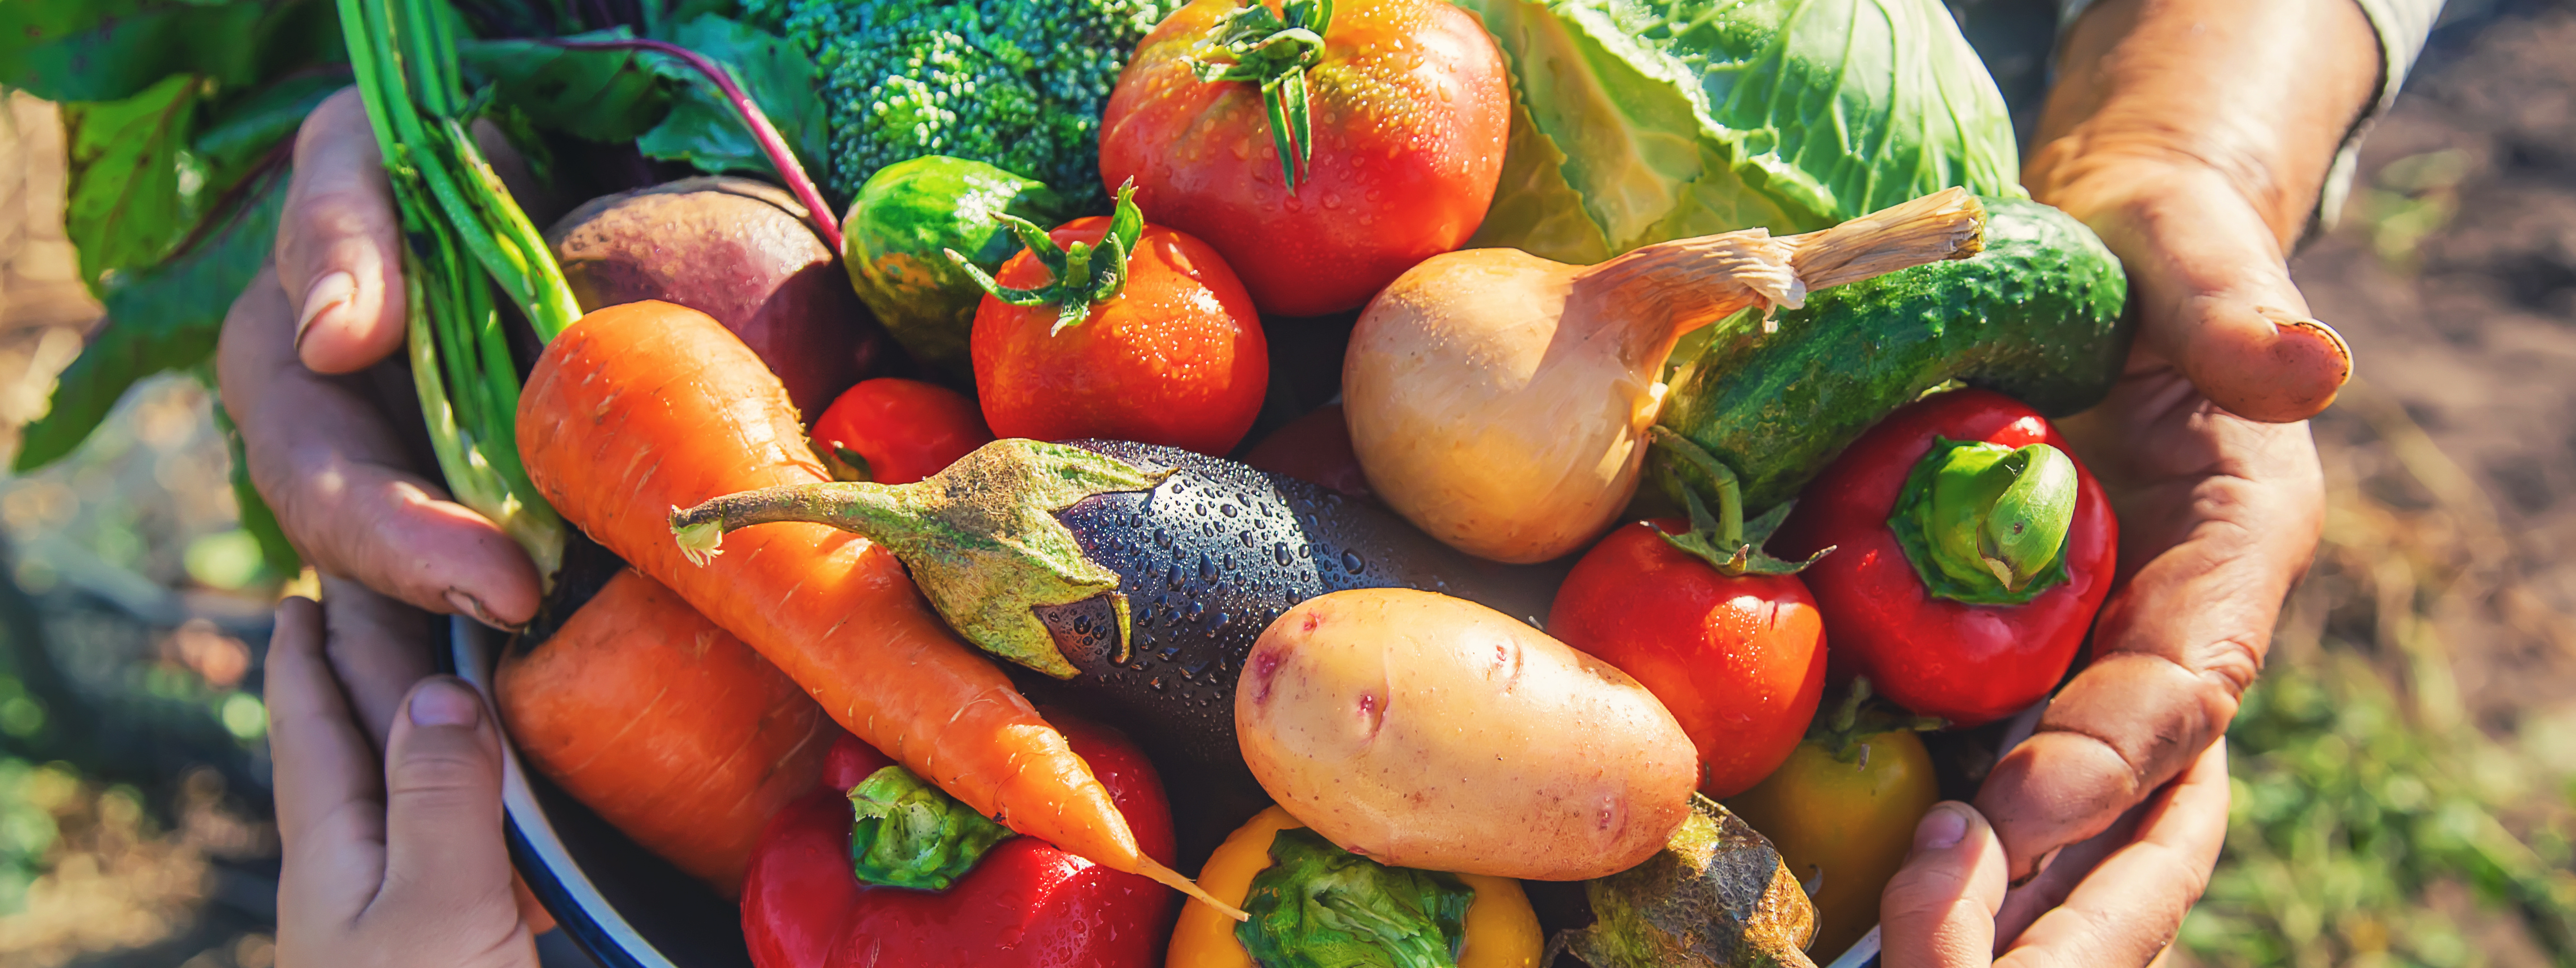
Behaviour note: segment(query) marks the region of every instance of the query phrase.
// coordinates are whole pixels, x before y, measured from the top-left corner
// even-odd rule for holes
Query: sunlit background
[[[2286,613],[2267,671],[2232,731],[2235,794],[2228,854],[2182,936],[2180,959],[2214,965],[2576,965],[2576,847],[2576,357],[2576,2],[2456,2],[2407,94],[2374,135],[2341,227],[2300,256],[2297,275],[2320,316],[2338,325],[2357,349],[2361,378],[2315,426],[2332,505],[2316,568]],[[292,576],[273,573],[237,521],[224,442],[211,423],[211,393],[195,374],[167,374],[136,387],[80,450],[38,473],[0,481],[0,966],[270,966],[276,864],[258,680],[269,606]],[[98,315],[62,233],[65,144],[54,107],[12,94],[0,112],[0,451],[11,450]]]

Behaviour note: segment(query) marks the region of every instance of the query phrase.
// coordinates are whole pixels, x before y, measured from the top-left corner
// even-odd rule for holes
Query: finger
[[[424,680],[409,693],[389,744],[386,771],[386,887],[368,913],[434,911],[467,922],[497,906],[516,924],[516,905],[502,824],[499,735],[479,695],[461,680],[442,676]]]
[[[281,214],[277,254],[280,282],[292,308],[291,342],[307,366],[320,373],[352,373],[387,357],[403,343],[405,299],[401,284],[398,218],[376,140],[354,87],[327,98],[308,115],[296,139],[291,180]]]
[[[443,490],[411,470],[410,456],[379,409],[347,378],[321,377],[299,363],[289,345],[293,317],[282,291],[265,272],[237,300],[228,314],[218,351],[219,383],[227,412],[241,429],[250,476],[292,543],[320,572],[350,578],[423,609],[465,614],[496,626],[514,626],[533,617],[540,597],[537,572],[518,545],[487,519],[448,499]]]
[[[2270,228],[2221,173],[2204,166],[2140,166],[2140,173],[2107,209],[2090,212],[2085,219],[2121,259],[2128,273],[2141,348],[2181,369],[2206,395],[2231,412],[2261,422],[2304,420],[2327,407],[2353,372],[2350,347],[2334,329],[2310,315],[2305,299],[2291,280],[2283,254]]]
[[[375,749],[354,724],[323,652],[323,619],[320,608],[309,599],[290,597],[280,604],[266,659],[265,695],[274,768],[275,810],[284,851],[281,890],[301,904],[319,904],[339,914],[350,914],[374,892],[381,878],[383,814]]]
[[[2186,774],[2143,807],[2135,839],[2112,852],[2057,905],[2033,922],[1999,964],[2025,968],[2044,966],[2143,965],[2170,947],[2183,920],[2206,887],[2226,835],[2229,795],[2224,740],[2211,745]]]
[[[2304,425],[2255,425],[2202,406],[2170,408],[2158,421],[2198,421],[2189,434],[2169,426],[2101,427],[2070,421],[2086,436],[2107,434],[2133,440],[2193,440],[2207,451],[2188,474],[2111,492],[2119,520],[2139,526],[2120,536],[2126,581],[2105,605],[2093,633],[2094,660],[2053,699],[2033,737],[2002,758],[1983,784],[1975,801],[1997,828],[2016,880],[2029,877],[2050,852],[2100,834],[2128,809],[2181,772],[2226,730],[2243,690],[2259,672],[2282,601],[2310,560],[2321,525],[2321,483]],[[2157,387],[2125,384],[2115,394],[2165,392]]]
[[[440,626],[445,622],[347,579],[327,577],[320,582],[327,630],[325,656],[347,699],[355,718],[378,750],[387,746],[404,698],[419,683],[435,672],[435,650],[446,645]]]
[[[1905,863],[1883,891],[1881,905],[1882,963],[1892,968],[1981,966],[1989,963],[1994,942],[1994,916],[2006,893],[2002,851],[1986,821],[1964,803],[1946,802],[1935,806],[1918,824],[1912,849]]]

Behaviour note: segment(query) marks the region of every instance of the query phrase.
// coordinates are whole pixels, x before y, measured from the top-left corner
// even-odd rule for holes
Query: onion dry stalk
[[[1362,312],[1344,361],[1345,410],[1354,448],[1374,492],[1431,536],[1472,554],[1504,562],[1542,562],[1573,552],[1603,531],[1630,500],[1666,388],[1658,378],[1679,337],[1747,309],[1760,311],[1767,332],[1773,308],[1797,308],[1811,291],[1981,251],[1984,209],[1973,195],[1954,187],[1813,233],[1778,238],[1758,228],[1655,244],[1589,267],[1560,263],[1513,249],[1465,249],[1428,259],[1397,279]]]

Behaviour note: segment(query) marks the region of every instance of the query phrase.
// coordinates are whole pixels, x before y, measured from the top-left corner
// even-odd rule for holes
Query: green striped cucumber
[[[2052,206],[2024,200],[1984,198],[1988,214],[1983,252],[1969,258],[1924,265],[1811,294],[1802,308],[1776,314],[1777,331],[1766,334],[1746,316],[1729,322],[1697,355],[1676,367],[1659,422],[1722,459],[1739,476],[1746,511],[1757,513],[1788,499],[1864,431],[1894,409],[1951,380],[2008,394],[2051,416],[2069,415],[2102,401],[2124,366],[2132,332],[2123,315],[2128,283],[2119,261],[2090,229]],[[1675,462],[1659,448],[1650,459],[1652,475],[1676,502],[1681,498]]]

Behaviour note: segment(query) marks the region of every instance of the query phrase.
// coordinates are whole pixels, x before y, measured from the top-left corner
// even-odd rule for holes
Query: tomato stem
[[[1042,287],[1023,289],[1004,286],[965,255],[953,249],[942,250],[951,261],[993,297],[1009,305],[1027,307],[1058,305],[1058,317],[1049,332],[1050,337],[1087,320],[1092,306],[1117,298],[1126,284],[1130,255],[1141,241],[1144,221],[1133,200],[1134,186],[1132,178],[1119,189],[1111,225],[1098,244],[1076,242],[1066,248],[1056,244],[1046,230],[1007,211],[996,216],[1017,233],[1032,256],[1051,272],[1050,281]]]
[[[1252,2],[1226,15],[1209,35],[1210,56],[1190,58],[1191,69],[1202,82],[1236,81],[1257,84],[1266,111],[1287,191],[1295,195],[1301,169],[1312,161],[1311,108],[1305,72],[1322,61],[1325,33],[1333,17],[1334,0],[1284,0],[1281,13],[1273,13],[1265,3]]]
[[[1661,447],[1683,463],[1706,474],[1714,484],[1719,508],[1712,516],[1696,487],[1682,487],[1691,522],[1691,531],[1681,535],[1662,535],[1670,545],[1705,561],[1728,577],[1795,574],[1835,550],[1829,546],[1796,563],[1774,558],[1760,547],[1785,519],[1792,505],[1785,502],[1749,524],[1743,520],[1741,488],[1737,477],[1724,462],[1671,429],[1658,425],[1649,429],[1651,445]]]

